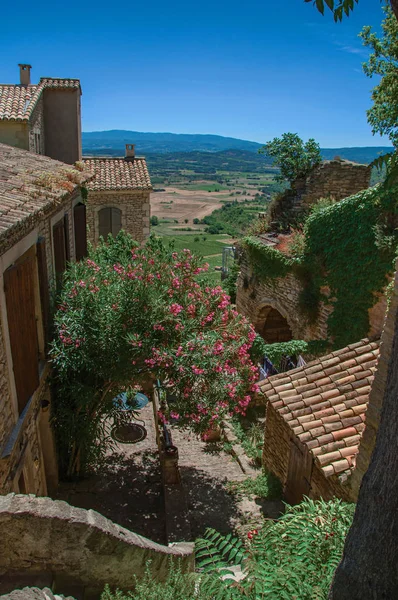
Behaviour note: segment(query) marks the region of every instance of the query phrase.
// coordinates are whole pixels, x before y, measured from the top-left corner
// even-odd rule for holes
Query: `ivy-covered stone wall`
[[[237,304],[240,311],[253,321],[258,331],[260,326],[258,319],[261,309],[268,304],[280,312],[287,320],[293,333],[293,337],[306,340],[325,339],[335,348],[340,348],[367,336],[376,337],[381,335],[386,305],[386,294],[394,269],[394,263],[397,250],[397,195],[395,190],[387,192],[380,186],[362,192],[336,203],[312,211],[305,223],[302,249],[298,252],[281,252],[254,237],[244,238],[241,272],[238,282]]]

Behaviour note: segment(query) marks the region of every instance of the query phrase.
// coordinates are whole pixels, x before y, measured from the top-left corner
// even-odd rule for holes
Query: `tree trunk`
[[[398,21],[398,0],[390,0],[390,3],[393,11]]]
[[[359,494],[358,502],[352,526],[347,537],[342,561],[336,571],[328,600],[390,600],[398,598],[398,312],[387,322],[386,327],[394,327],[394,334],[377,437],[369,468],[363,479]]]

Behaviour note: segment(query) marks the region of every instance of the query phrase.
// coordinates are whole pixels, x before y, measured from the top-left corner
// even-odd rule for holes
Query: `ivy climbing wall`
[[[299,254],[289,253],[289,248],[283,252],[265,244],[259,238],[247,237],[242,242],[241,273],[238,281],[237,308],[252,321],[260,334],[265,325],[260,322],[266,305],[276,309],[287,321],[295,338],[307,341],[325,339],[334,348],[340,348],[368,336],[376,337],[381,335],[387,302],[385,293],[394,271],[394,261],[397,251],[397,190],[386,192],[379,186],[359,193],[334,204],[312,212],[305,222],[303,248]]]

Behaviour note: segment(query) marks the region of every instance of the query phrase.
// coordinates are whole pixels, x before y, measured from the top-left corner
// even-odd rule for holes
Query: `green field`
[[[216,183],[207,183],[199,183],[185,184],[181,185],[181,189],[184,189],[192,191],[198,191],[219,192],[226,191],[229,189],[227,186]]]
[[[189,232],[178,234],[172,231],[171,224],[167,224],[163,223],[161,227],[157,226],[152,228],[152,232],[161,236],[165,244],[172,243],[174,248],[178,251],[186,248],[192,251],[191,252],[203,257],[205,262],[209,263],[209,269],[205,276],[210,279],[213,284],[217,284],[221,282],[221,272],[215,270],[215,267],[221,267],[222,263],[222,252],[225,247],[232,244],[232,239],[227,235],[223,234],[213,235],[202,232]],[[199,241],[194,240],[199,237]]]

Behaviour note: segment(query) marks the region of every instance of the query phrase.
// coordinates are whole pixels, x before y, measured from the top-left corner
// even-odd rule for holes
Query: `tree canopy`
[[[304,2],[312,2],[321,14],[325,14],[325,9],[329,9],[333,14],[335,22],[342,21],[344,16],[349,16],[351,12],[359,2],[359,0],[304,0]],[[380,0],[380,3],[390,4],[397,19],[398,19],[398,0]]]
[[[163,421],[173,417],[174,422],[202,433],[229,414],[244,414],[250,401],[250,394],[257,390],[258,368],[251,362],[250,351],[256,334],[247,320],[232,308],[229,297],[220,286],[213,287],[202,278],[207,266],[187,249],[177,253],[153,236],[143,247],[139,247],[127,233],[120,232],[116,238],[100,243],[87,260],[71,265],[65,277],[64,287],[55,317],[56,334],[52,349],[57,394],[54,404],[54,424],[64,471],[69,475],[83,471],[99,460],[106,450],[109,437],[106,421],[110,417],[117,420],[121,415],[113,399],[124,391],[133,397],[144,381],[160,379],[173,397],[172,411],[159,415]]]
[[[382,27],[383,36],[378,36],[371,26],[365,26],[360,34],[364,45],[373,51],[367,62],[363,64],[363,69],[366,75],[371,78],[375,75],[382,77],[379,83],[372,91],[373,106],[367,112],[369,125],[371,125],[373,134],[388,135],[394,147],[398,149],[398,28],[398,23],[389,7],[384,8],[387,17],[383,20]]]
[[[281,138],[276,137],[271,141],[267,142],[260,152],[264,152],[269,156],[274,158],[274,163],[280,167],[280,174],[277,178],[281,181],[288,180],[290,183],[301,177],[305,177],[311,169],[314,166],[322,161],[321,151],[318,143],[312,138],[305,143],[296,133],[284,133]]]

